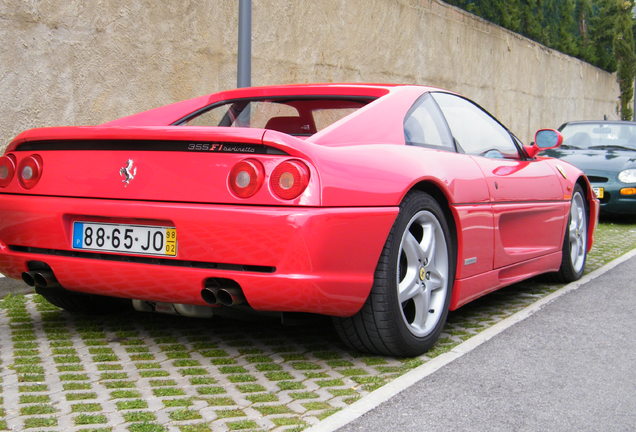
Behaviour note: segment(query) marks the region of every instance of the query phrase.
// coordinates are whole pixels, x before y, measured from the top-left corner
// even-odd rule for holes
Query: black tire
[[[44,297],[48,302],[73,314],[96,315],[111,314],[128,312],[133,310],[130,300],[118,298],[73,292],[62,289],[44,289],[36,288],[36,292]]]
[[[564,237],[562,249],[562,262],[559,270],[555,275],[556,280],[565,283],[580,279],[584,273],[587,254],[587,231],[589,219],[589,205],[585,197],[584,191],[581,186],[577,184],[574,189],[572,196],[570,211]]]
[[[360,351],[393,356],[415,356],[426,352],[436,341],[446,321],[455,271],[456,254],[445,215],[438,202],[431,195],[418,191],[408,193],[400,206],[400,211],[389,234],[375,271],[373,287],[365,303],[359,312],[350,318],[334,318],[334,325],[341,339],[349,346]],[[430,253],[419,247],[430,248]],[[435,241],[428,242],[429,237]],[[400,301],[399,296],[406,300]]]

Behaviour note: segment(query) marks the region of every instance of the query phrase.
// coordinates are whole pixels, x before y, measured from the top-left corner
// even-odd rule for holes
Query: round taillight
[[[252,159],[245,159],[234,166],[231,171],[228,180],[229,186],[233,193],[242,198],[247,198],[252,196],[261,188],[264,178],[264,170],[263,166],[258,160]]]
[[[16,164],[16,160],[14,155],[11,154],[0,157],[0,187],[5,187],[9,185],[15,173]]]
[[[301,161],[297,160],[287,160],[276,167],[273,171],[270,178],[270,185],[273,192],[279,197],[286,200],[294,199],[304,192],[309,182],[310,174],[309,168]]]
[[[30,155],[21,161],[18,167],[18,178],[22,186],[27,189],[30,189],[35,186],[40,179],[42,174],[42,158],[38,155]]]

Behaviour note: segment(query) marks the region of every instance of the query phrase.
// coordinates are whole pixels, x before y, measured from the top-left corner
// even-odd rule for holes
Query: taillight
[[[42,173],[42,158],[38,155],[30,155],[21,161],[18,167],[18,178],[22,186],[27,189],[30,189],[35,186],[41,177]]]
[[[15,155],[9,154],[4,156],[0,157],[0,187],[5,187],[9,185],[15,173],[16,162]]]
[[[234,166],[231,171],[228,180],[230,189],[240,198],[247,198],[252,196],[261,188],[264,178],[264,170],[263,166],[258,160],[252,159],[245,159]]]
[[[270,185],[273,192],[279,197],[283,199],[290,200],[299,196],[306,188],[309,182],[310,172],[308,168],[302,161],[296,160],[287,160],[276,167],[273,171],[270,178]]]

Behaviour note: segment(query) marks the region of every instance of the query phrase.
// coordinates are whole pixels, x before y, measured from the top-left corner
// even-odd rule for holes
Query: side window
[[[519,152],[513,141],[510,133],[490,115],[478,106],[467,100],[457,96],[445,93],[435,93],[434,97],[443,113],[459,148],[468,154],[492,158],[500,158],[519,159]]]
[[[416,101],[404,120],[404,130],[405,140],[407,144],[437,148],[442,148],[448,150],[454,150],[453,141],[442,114],[431,95],[427,93]]]

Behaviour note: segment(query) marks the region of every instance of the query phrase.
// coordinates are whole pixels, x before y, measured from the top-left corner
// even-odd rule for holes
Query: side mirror
[[[526,153],[530,158],[534,158],[539,152],[543,150],[556,148],[560,146],[563,141],[563,136],[557,130],[551,129],[542,129],[537,131],[535,135],[534,145],[530,146],[523,146]]]

